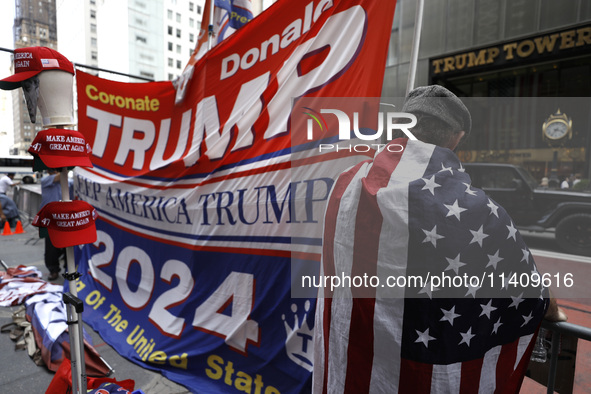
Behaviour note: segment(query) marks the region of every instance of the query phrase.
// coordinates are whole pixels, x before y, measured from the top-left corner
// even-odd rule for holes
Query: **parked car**
[[[556,241],[562,250],[569,253],[591,256],[591,192],[566,189],[555,189],[540,187],[535,179],[522,167],[509,164],[485,163],[463,163],[467,173],[471,176],[473,186],[480,188],[506,209],[519,229],[541,232],[554,228]]]

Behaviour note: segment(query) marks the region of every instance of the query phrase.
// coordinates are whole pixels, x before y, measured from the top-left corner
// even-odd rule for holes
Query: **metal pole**
[[[407,80],[406,97],[408,94],[414,87],[418,57],[420,43],[420,39],[422,27],[422,23],[424,6],[424,0],[417,0],[417,8],[415,16],[415,27],[414,29],[410,63],[408,81]]]
[[[557,363],[559,348],[560,334],[556,331],[552,332],[551,353],[551,357],[548,375],[547,393],[554,393],[554,390],[556,378]]]
[[[152,82],[154,81],[153,79],[140,76],[131,74],[124,73],[112,70],[101,68],[95,66],[87,65],[79,63],[73,63],[75,68],[84,68],[93,70],[98,71],[107,72],[113,74],[124,76],[136,79]],[[0,51],[11,53],[14,53],[14,50],[6,48],[0,47]]]
[[[80,334],[81,330],[77,327],[73,327],[73,325],[81,325],[81,319],[78,313],[74,310],[72,306],[68,305],[65,308],[70,309],[71,317],[70,321],[76,322],[69,326],[70,348],[70,353],[72,368],[72,373],[73,393],[86,393],[87,389],[87,382],[85,372],[85,364],[83,348],[83,338]],[[69,292],[75,297],[77,297],[77,289],[75,280],[76,276],[76,271],[74,259],[74,251],[73,247],[66,247],[67,272],[66,279],[68,280],[69,288]],[[62,201],[71,201],[68,179],[68,167],[63,167],[60,174],[60,184],[62,195]],[[65,128],[62,126],[56,126],[56,128]]]
[[[208,49],[209,51],[212,47],[213,42],[214,26],[214,6],[215,0],[210,0],[209,7],[209,16],[208,37]]]

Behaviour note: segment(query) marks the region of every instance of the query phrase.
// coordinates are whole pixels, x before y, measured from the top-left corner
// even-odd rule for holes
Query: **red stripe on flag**
[[[517,355],[518,344],[518,340],[514,341],[514,342],[503,345],[501,349],[497,363],[496,370],[496,388],[495,392],[506,393],[506,392],[503,388],[507,383],[508,377],[510,377],[513,373]]]
[[[479,385],[480,379],[483,363],[483,358],[467,361],[462,363],[461,373],[460,388],[460,394],[464,394],[479,393]]]
[[[535,342],[538,333],[539,327],[534,333],[530,342],[517,367],[509,379],[506,379],[506,383],[502,390],[502,393],[514,393],[516,394],[520,392],[521,386],[528,366]],[[518,343],[518,340],[515,342]]]
[[[400,377],[398,389],[398,393],[429,394],[431,390],[432,372],[433,366],[430,364],[422,363],[404,359],[401,359],[400,372]]]
[[[346,189],[360,168],[366,162],[361,162],[356,165],[350,170],[340,176],[335,183],[326,211],[325,219],[324,240],[334,240],[335,237],[336,223],[341,199]],[[332,292],[326,288],[324,290],[323,332],[324,338],[324,368],[323,393],[327,393],[329,343],[331,318]],[[335,275],[334,258],[334,242],[323,242],[323,260],[324,276]]]
[[[399,153],[385,154],[377,156],[385,159],[376,159],[366,178],[362,179],[362,187],[356,216],[354,241],[353,260],[351,272],[351,278],[369,278],[376,276],[380,236],[383,218],[377,199],[377,192],[388,185],[391,176],[403,155]],[[370,286],[352,287],[353,303],[347,353],[347,371],[345,385],[345,392],[357,393],[369,391],[371,380],[373,352],[374,346],[373,326],[376,289]]]

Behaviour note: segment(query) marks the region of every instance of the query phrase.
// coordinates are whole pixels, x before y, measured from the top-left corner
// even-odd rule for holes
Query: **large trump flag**
[[[280,1],[211,50],[197,62],[183,85],[184,98],[175,104],[176,91],[170,82],[138,83],[111,82],[79,71],[77,75],[79,128],[92,147],[93,168],[75,170],[75,193],[98,210],[98,242],[76,249],[79,268],[78,294],[85,304],[84,319],[121,354],[146,368],[157,370],[197,393],[237,392],[260,393],[307,392],[310,388],[313,353],[312,338],[316,297],[292,298],[292,267],[296,261],[318,269],[325,204],[335,178],[342,168],[357,161],[346,152],[332,152],[312,158],[303,153],[316,149],[307,132],[291,120],[295,99],[321,97],[380,97],[395,1],[325,1],[303,2]]]

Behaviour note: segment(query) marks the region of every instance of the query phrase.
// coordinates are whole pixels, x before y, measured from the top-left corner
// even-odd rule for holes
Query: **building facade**
[[[15,0],[15,16],[13,30],[15,48],[34,46],[46,46],[57,50],[56,0]],[[21,89],[14,89],[12,93],[13,125],[13,144],[9,151],[10,154],[25,154],[38,131],[42,128],[41,114],[37,110],[37,118],[33,124],[30,119],[24,97]]]
[[[204,0],[193,1],[185,0],[98,0],[96,16],[98,29],[98,64],[100,68],[138,76],[153,80],[172,80],[180,75],[192,52],[196,43],[202,17]],[[129,81],[126,77],[104,74],[105,78]]]
[[[538,180],[553,172],[561,179],[576,173],[589,179],[591,148],[591,118],[589,114],[589,99],[591,95],[591,3],[583,0],[546,1],[540,0],[425,0],[419,55],[414,86],[438,83],[448,88],[471,104],[473,119],[473,134],[461,147],[458,154],[464,161],[508,162],[525,166]],[[410,0],[398,0],[394,20],[383,90],[383,97],[403,97],[406,93],[417,2]],[[563,131],[550,134],[557,123],[566,124]]]
[[[96,15],[97,11],[97,0],[56,0],[56,21],[59,27],[57,30],[58,44],[58,51],[75,63],[98,67],[98,28]]]
[[[180,75],[196,43],[202,17],[204,0],[58,0],[57,13],[59,51],[74,62],[79,64],[136,76],[151,80],[171,80]],[[106,72],[101,72],[100,76],[108,79],[137,82],[137,79]],[[97,74],[95,70],[89,69],[85,71]]]

